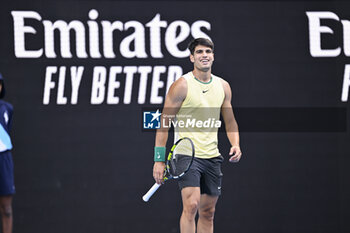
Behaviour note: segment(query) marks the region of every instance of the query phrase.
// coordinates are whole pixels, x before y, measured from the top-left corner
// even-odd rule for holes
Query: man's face
[[[195,47],[195,49],[193,55],[191,53],[190,58],[191,62],[194,63],[195,68],[196,68],[201,71],[205,71],[203,72],[210,70],[214,60],[214,54],[211,48],[201,45],[199,45]]]

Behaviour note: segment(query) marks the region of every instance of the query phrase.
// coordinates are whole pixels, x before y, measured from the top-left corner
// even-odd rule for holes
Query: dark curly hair
[[[195,51],[196,46],[200,45],[205,46],[211,48],[214,52],[214,46],[213,42],[208,39],[204,38],[197,38],[193,40],[189,43],[188,48],[193,56],[194,52],[194,49]]]

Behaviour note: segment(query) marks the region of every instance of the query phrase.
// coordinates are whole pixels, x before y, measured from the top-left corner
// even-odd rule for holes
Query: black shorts
[[[221,165],[224,159],[221,155],[214,158],[209,159],[205,159],[195,158],[191,167],[189,171],[182,177],[178,180],[178,184],[180,189],[187,187],[200,187],[201,194],[207,194],[213,196],[219,196],[221,193],[221,189],[222,177],[223,175],[221,171]]]

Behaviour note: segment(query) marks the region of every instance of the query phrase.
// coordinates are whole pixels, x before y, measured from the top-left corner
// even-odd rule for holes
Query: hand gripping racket
[[[166,163],[164,174],[164,179],[163,177],[164,182],[173,179],[178,179],[184,175],[188,171],[192,164],[194,159],[195,151],[194,144],[190,138],[185,137],[178,140],[172,147],[167,158]],[[157,190],[161,185],[155,183],[143,197],[143,201],[147,202],[150,198]]]

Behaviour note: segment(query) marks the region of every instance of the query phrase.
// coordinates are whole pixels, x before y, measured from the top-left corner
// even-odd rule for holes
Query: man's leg
[[[213,222],[214,218],[215,208],[218,198],[218,196],[211,196],[206,194],[202,194],[200,200],[199,211],[199,215],[197,227],[197,233],[213,233]]]
[[[2,222],[2,232],[5,233],[12,233],[13,218],[12,217],[12,196],[0,196],[0,211]]]
[[[195,218],[199,205],[201,197],[200,192],[200,188],[198,187],[186,187],[181,190],[181,192],[183,205],[183,209],[182,214],[180,220],[180,232],[183,233],[195,233],[196,228],[195,225]]]

